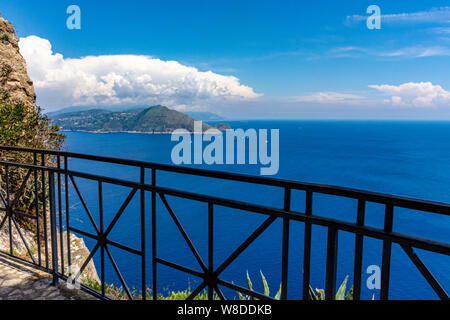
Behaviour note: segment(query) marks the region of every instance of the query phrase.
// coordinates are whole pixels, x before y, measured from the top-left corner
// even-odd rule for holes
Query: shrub
[[[4,34],[1,36],[1,40],[5,43],[9,43],[10,42],[10,38],[8,34]]]
[[[7,77],[8,78],[12,71],[12,67],[8,64],[4,63],[1,68],[0,73],[0,75],[2,79],[2,81],[6,81]]]
[[[105,283],[105,295],[110,298],[114,300],[130,300],[126,292],[122,286],[116,286],[112,284]],[[189,297],[192,292],[191,287],[183,291],[168,291],[167,293],[158,295],[158,300],[185,300]],[[80,281],[85,285],[100,293],[102,288],[100,283],[93,279],[89,278],[84,278]],[[130,288],[130,293],[134,301],[135,300],[142,300],[142,291],[138,290],[134,288]],[[206,290],[201,291],[193,300],[208,300],[208,294]],[[147,288],[146,293],[146,300],[153,300],[152,290],[149,288]],[[218,294],[214,294],[213,299],[215,300],[219,300]]]
[[[161,300],[186,300],[192,292],[189,288],[188,290],[175,292],[175,291],[170,292],[168,295],[162,295],[157,299]],[[204,291],[198,294],[193,300],[208,300],[208,295],[205,289]],[[215,293],[214,296],[213,300],[217,300],[219,299],[217,295]]]
[[[40,108],[31,108],[20,102],[11,100],[8,93],[3,92],[0,96],[0,145],[56,150],[60,149],[64,141],[64,135],[59,132],[59,127],[51,124],[49,119],[42,115]],[[41,196],[40,194],[36,195],[34,188],[34,179],[32,175],[28,180],[23,194],[17,203],[15,208],[27,212],[34,211],[36,198]],[[11,198],[12,199],[24,180],[28,170],[11,166],[9,169],[9,179]],[[0,159],[4,161],[26,163],[33,164],[33,155],[28,153],[18,152],[8,152],[0,150]],[[0,166],[0,192],[6,195],[6,172],[4,166]],[[24,221],[27,219],[21,218],[20,222],[30,228],[30,221]],[[46,162],[47,165],[55,162],[55,160],[47,157]],[[38,180],[39,190],[42,190],[41,178],[38,174]]]

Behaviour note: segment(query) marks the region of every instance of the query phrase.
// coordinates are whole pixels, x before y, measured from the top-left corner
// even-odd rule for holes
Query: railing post
[[[99,209],[99,222],[100,234],[104,236],[104,230],[103,197],[103,185],[102,181],[98,181],[98,187]],[[105,247],[106,243],[102,241],[100,248],[100,260],[101,276],[100,281],[101,279],[101,292],[102,296],[105,296],[105,267],[104,269],[105,263]]]
[[[325,296],[326,300],[334,300],[336,292],[336,280],[337,258],[338,232],[337,228],[329,227],[328,231],[327,252],[326,273],[326,277]]]
[[[141,260],[141,270],[142,276],[141,274],[142,300],[147,300],[146,277],[146,240],[145,217],[145,191],[141,187],[140,194],[140,214],[141,222],[140,220],[141,226],[141,253],[142,251]],[[145,168],[140,166],[140,184],[143,185],[145,184]]]
[[[363,235],[359,234],[355,234],[355,250],[354,273],[354,300],[360,300],[361,286],[362,261],[363,249]],[[366,204],[365,200],[358,199],[357,224],[359,226],[363,226],[365,217],[365,206]]]
[[[9,166],[5,166],[6,182],[6,187],[7,197],[6,202],[7,200],[8,213],[7,211],[8,217],[9,238],[10,254],[14,256],[13,244],[12,235],[12,218],[11,197],[10,183],[9,172]]]
[[[66,154],[64,157],[64,173],[65,194],[66,224],[66,234],[67,250],[68,266],[72,265],[71,264],[71,250],[70,233],[69,206],[69,185],[68,164],[68,158]]]
[[[58,269],[57,234],[56,219],[57,219],[56,215],[55,186],[55,178],[53,172],[49,171],[49,190],[50,212],[51,236],[51,241],[52,263],[53,285],[57,285],[58,281],[58,274],[57,276]]]
[[[390,266],[391,252],[392,242],[388,240],[384,240],[383,243],[382,269],[381,276],[381,283],[380,300],[387,300],[389,295],[389,286],[390,270]],[[392,232],[393,226],[393,211],[394,209],[392,204],[386,204],[385,212],[385,216],[384,231],[388,232]]]
[[[288,276],[288,267],[289,245],[289,218],[283,218],[282,252],[282,274],[281,281],[282,279],[281,288],[281,300],[287,300]],[[291,201],[291,188],[285,188],[284,201],[284,211],[290,211]]]
[[[42,266],[41,253],[41,243],[40,222],[40,217],[39,202],[39,198],[38,177],[38,173],[37,169],[34,169],[34,191],[36,196],[35,197],[35,208],[36,220],[37,238],[38,260],[39,266]],[[33,151],[33,163],[36,167],[37,165],[37,153]]]
[[[156,257],[157,259],[156,232],[156,192],[152,190],[152,270],[153,292],[153,300],[157,301],[157,264]],[[152,167],[151,171],[152,177],[152,186],[155,187],[156,185],[156,169]]]
[[[214,249],[214,207],[212,202],[208,203],[208,271],[211,275],[214,271],[214,255],[213,257]],[[208,279],[210,283],[208,283],[208,300],[213,300],[214,298],[214,284],[210,282],[213,280],[208,278]]]
[[[303,273],[303,300],[309,300],[310,275],[310,267],[311,245],[311,223],[305,222],[304,246]],[[311,190],[306,191],[305,208],[305,216],[311,216],[312,212],[312,201],[313,195]]]
[[[65,274],[64,259],[64,250],[63,229],[62,208],[62,186],[61,173],[59,170],[57,174],[58,196],[58,212],[59,234],[61,261],[61,272],[63,276]],[[61,159],[60,155],[57,155],[57,168],[61,170]]]
[[[45,266],[47,270],[49,267],[49,262],[48,243],[48,236],[47,215],[47,207],[46,186],[46,180],[45,175],[46,177],[45,170],[43,169],[41,170],[42,180],[42,195],[43,217],[44,239],[45,259]],[[46,166],[45,161],[45,154],[41,152],[41,166],[44,167]]]

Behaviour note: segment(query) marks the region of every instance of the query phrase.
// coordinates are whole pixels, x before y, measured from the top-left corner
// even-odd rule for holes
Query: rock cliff
[[[0,13],[0,102],[4,101],[24,104],[30,113],[34,112],[36,107],[36,95],[34,90],[33,83],[27,73],[27,69],[25,60],[19,51],[18,38],[11,23],[4,19]],[[43,236],[39,245],[36,240],[38,232],[35,225],[32,223],[25,225],[12,226],[12,251],[10,247],[9,221],[5,220],[6,223],[0,228],[0,252],[7,253],[11,253],[24,259],[30,260],[29,254],[25,242],[29,248],[31,253],[36,260],[39,252],[38,247],[40,247],[42,256],[46,250]],[[72,259],[72,266],[76,268],[80,268],[90,253],[83,239],[71,234],[70,248]],[[87,266],[82,276],[82,280],[88,280],[96,282],[100,282],[92,259]],[[5,217],[5,205],[0,200],[0,225]],[[64,247],[64,254],[65,268],[68,264],[67,247]],[[0,169],[0,182],[4,180],[4,173]],[[63,243],[66,243],[67,231],[62,234],[63,239]],[[50,212],[46,212],[47,224],[50,225],[49,216]],[[47,248],[49,259],[51,259],[51,247]],[[47,240],[51,237],[49,230],[47,230]],[[50,241],[49,239],[46,246],[50,246]],[[58,234],[57,238],[60,239],[62,235]],[[60,264],[60,272],[63,271]]]
[[[22,102],[30,109],[36,107],[36,95],[34,90],[33,83],[27,73],[26,63],[19,51],[18,38],[11,23],[4,19],[0,14],[0,94],[5,95],[5,94],[13,101]]]

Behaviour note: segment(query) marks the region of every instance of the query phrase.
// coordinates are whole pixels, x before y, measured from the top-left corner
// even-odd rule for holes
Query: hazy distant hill
[[[68,107],[54,111],[48,112],[46,114],[48,117],[53,118],[59,115],[66,113],[72,113],[84,111],[88,111],[98,109],[98,107],[86,106],[70,106],[72,107]],[[114,112],[120,112],[139,109],[143,110],[149,107],[135,106],[110,106],[108,107],[102,107],[101,110],[104,110]]]
[[[163,106],[155,106],[143,109],[137,109],[117,112],[99,109],[84,110],[59,114],[49,114],[49,117],[64,130],[69,131],[111,132],[124,132],[169,133],[180,128],[193,132],[194,118],[182,113]],[[203,130],[213,127],[224,130],[230,127],[226,124],[218,124],[211,126],[204,123]]]
[[[209,112],[197,112],[191,111],[193,112],[183,112],[186,114],[197,120],[208,121],[221,121],[226,120],[225,118],[213,113]]]

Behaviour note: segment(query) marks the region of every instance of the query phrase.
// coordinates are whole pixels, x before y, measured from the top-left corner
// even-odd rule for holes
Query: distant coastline
[[[51,117],[52,122],[58,125],[62,131],[72,131],[102,133],[135,133],[158,134],[169,134],[178,129],[184,129],[191,132],[194,130],[195,119],[183,113],[159,105],[143,109],[137,109],[120,112],[114,112],[98,109],[56,114]],[[222,131],[231,128],[227,123],[219,123],[212,125],[203,122],[203,130],[214,128]]]

